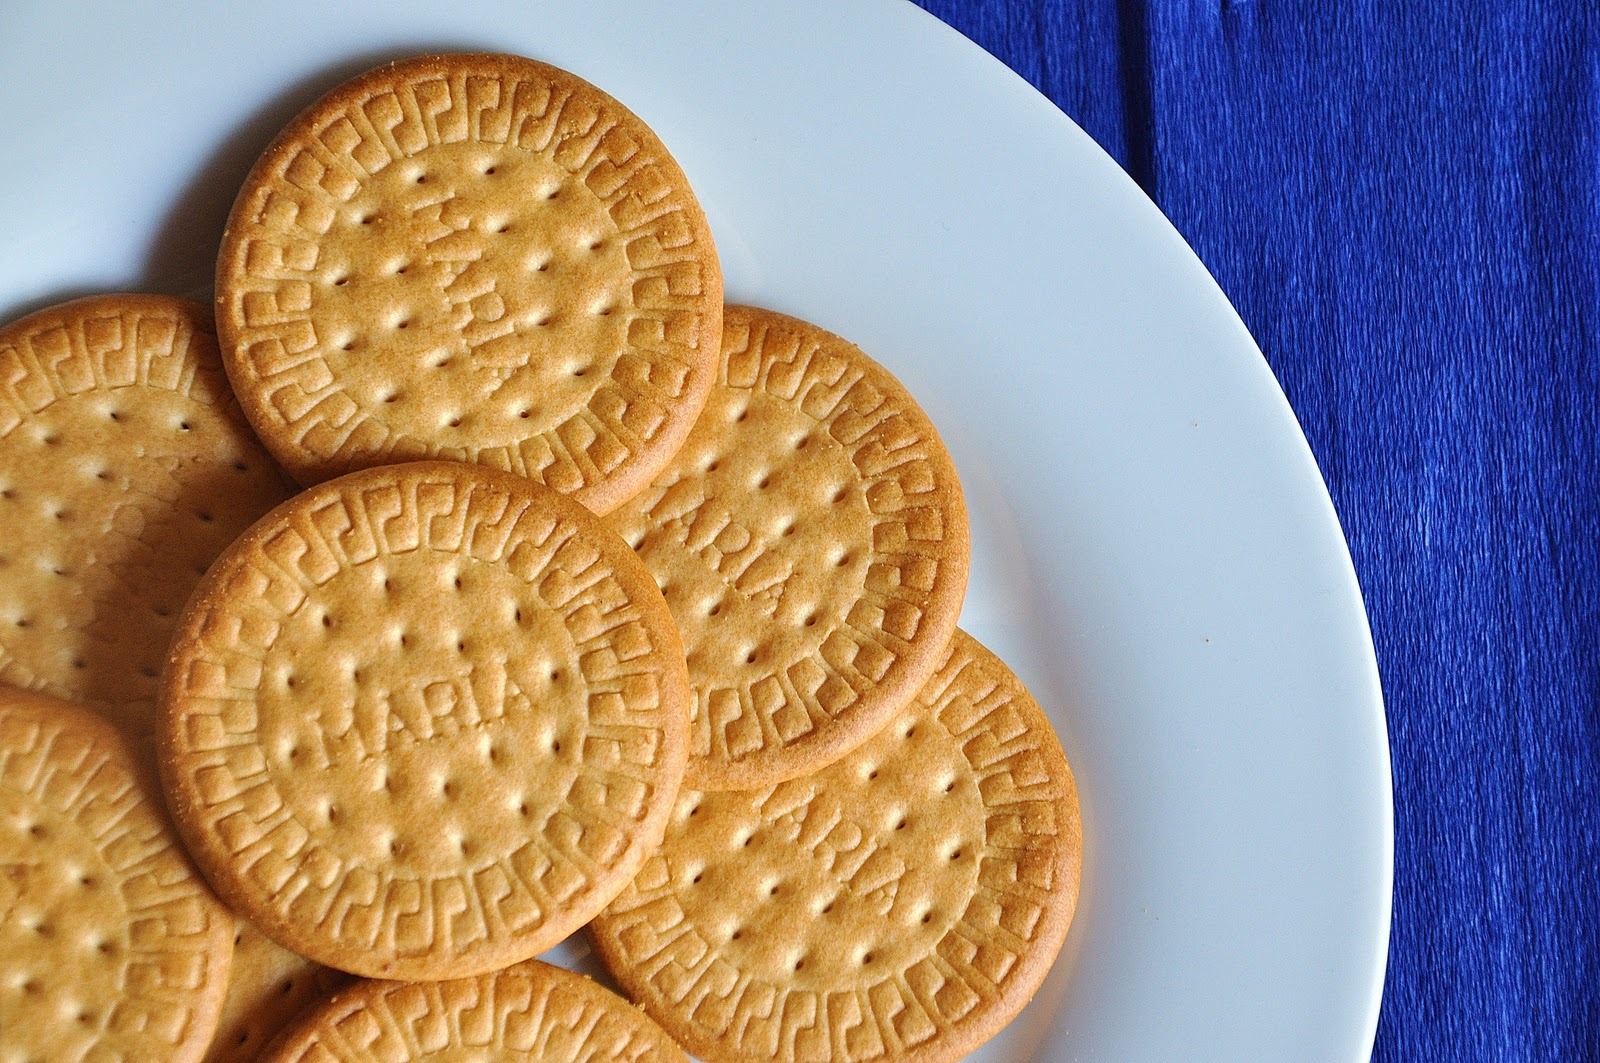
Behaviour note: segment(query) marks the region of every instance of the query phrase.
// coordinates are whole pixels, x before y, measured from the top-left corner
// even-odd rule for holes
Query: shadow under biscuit
[[[281,129],[306,107],[332,89],[365,70],[406,57],[429,53],[496,50],[485,44],[431,41],[419,44],[364,52],[339,60],[293,82],[254,110],[228,134],[184,185],[158,227],[147,253],[140,286],[153,290],[169,291],[208,300],[213,285],[217,254],[228,215],[248,172]]]

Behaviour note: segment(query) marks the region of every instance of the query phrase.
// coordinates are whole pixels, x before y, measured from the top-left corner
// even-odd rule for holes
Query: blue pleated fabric
[[[1252,330],[1302,423],[1346,530],[1372,623],[1388,711],[1396,800],[1395,909],[1388,975],[1374,1058],[1384,1062],[1600,1059],[1600,367],[1600,7],[1586,0],[1376,3],[1359,0],[916,0],[1028,78],[1119,160],[1194,246]]]

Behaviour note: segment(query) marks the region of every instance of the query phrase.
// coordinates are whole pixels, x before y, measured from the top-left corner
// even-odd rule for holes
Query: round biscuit
[[[244,529],[290,493],[287,479],[253,437],[228,389],[207,309],[191,301],[156,295],[118,294],[89,297],[41,310],[0,328],[0,591],[0,681],[96,708],[141,740],[154,734],[157,678],[180,609],[210,561]]]
[[[622,988],[692,1053],[710,1063],[749,1059],[843,1063],[877,1059],[929,1063],[958,1059],[994,1034],[1033,997],[1063,943],[1079,890],[1082,840],[1076,791],[1067,761],[1047,718],[1008,667],[969,636],[958,632],[943,662],[909,711],[861,748],[818,774],[754,792],[682,792],[661,850],[590,928],[597,950]]]
[[[257,523],[213,565],[184,613],[162,684],[166,712],[159,759],[176,822],[196,861],[225,901],[280,944],[326,965],[371,977],[431,980],[476,974],[531,957],[582,925],[625,885],[661,837],[687,759],[688,693],[681,644],[655,582],[627,546],[579,504],[524,478],[469,464],[424,462],[354,472],[298,494]]]
[[[144,769],[117,728],[88,710],[35,692],[0,687],[0,1059],[195,1063],[201,1059],[215,1029],[229,979],[233,917],[217,902],[180,848]]]
[[[752,789],[818,770],[870,738],[910,700],[937,664],[957,624],[970,565],[967,515],[955,467],[931,422],[895,378],[853,344],[806,322],[767,310],[728,306],[718,381],[686,445],[650,486],[607,518],[654,571],[681,631],[696,696],[688,784],[701,789]]]
[[[302,482],[313,483],[355,468],[426,457],[475,462],[527,475],[603,513],[644,486],[683,442],[709,390],[721,332],[722,277],[709,226],[683,172],[650,128],[615,99],[574,75],[541,62],[509,55],[451,54],[416,57],[374,69],[332,90],[297,117],[266,151],[245,181],[225,230],[217,270],[217,314],[228,371],[247,416],[274,455]]]
[[[304,1017],[273,1049],[262,1063],[397,1063],[480,1060],[501,1063],[689,1063],[683,1053],[657,1025],[628,1002],[583,976],[535,960],[472,978],[425,984],[367,981],[352,987]]]
[[[227,992],[213,1041],[203,1063],[254,1063],[275,1037],[305,1009],[327,998],[350,981],[349,976],[311,961],[279,946],[241,918],[236,925],[231,973]]]

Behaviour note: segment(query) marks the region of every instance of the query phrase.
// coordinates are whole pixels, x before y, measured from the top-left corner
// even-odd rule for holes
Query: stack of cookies
[[[1008,667],[956,626],[968,576],[968,521],[954,465],[929,420],[894,377],[846,340],[779,312],[727,305],[712,235],[685,175],[653,132],[619,102],[568,72],[515,56],[444,54],[379,67],[333,90],[294,120],[260,158],[237,198],[218,259],[215,311],[167,296],[104,295],[45,309],[0,328],[0,876],[0,1060],[534,1060],[952,1060],[980,1045],[1028,1003],[1063,943],[1077,896],[1082,840],[1072,774],[1047,718]],[[583,927],[625,996],[533,958]]]

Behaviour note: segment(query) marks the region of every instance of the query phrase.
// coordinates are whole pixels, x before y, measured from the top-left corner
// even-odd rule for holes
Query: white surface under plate
[[[285,119],[329,86],[377,61],[426,49],[502,49],[556,62],[600,84],[654,124],[708,205],[732,297],[795,313],[851,338],[890,367],[922,402],[953,448],[974,516],[974,570],[964,625],[1013,664],[1052,715],[1078,776],[1086,826],[1086,874],[1077,923],[1044,991],[981,1058],[996,1060],[1360,1060],[1370,1052],[1386,950],[1392,849],[1390,785],[1382,702],[1362,604],[1336,516],[1296,421],[1247,332],[1205,270],[1153,206],[1075,125],[992,58],[918,10],[893,0],[525,2],[330,4],[320,0],[243,4],[166,0],[124,5],[45,1],[0,5],[0,60],[8,90],[0,127],[0,318],[90,289],[206,290],[223,215],[248,164]]]

